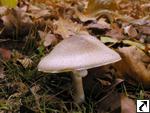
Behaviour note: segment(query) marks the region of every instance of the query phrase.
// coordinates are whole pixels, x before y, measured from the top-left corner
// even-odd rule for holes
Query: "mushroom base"
[[[84,71],[74,71],[72,76],[73,82],[73,86],[75,90],[74,101],[77,103],[82,103],[85,99],[84,91],[83,88],[82,77],[85,77],[87,74],[87,70],[82,70]]]

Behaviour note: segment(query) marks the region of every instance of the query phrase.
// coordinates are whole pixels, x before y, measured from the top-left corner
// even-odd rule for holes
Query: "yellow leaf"
[[[101,10],[106,10],[104,9],[110,10],[114,10],[118,9],[118,6],[115,0],[89,0],[88,3],[88,4],[87,8],[85,12],[88,14],[95,13]]]
[[[135,46],[141,49],[141,50],[145,50],[145,48],[144,44],[136,42],[135,42],[128,40],[123,40],[123,43],[126,44],[133,46]]]
[[[9,8],[15,8],[17,6],[18,0],[0,0],[0,4],[3,6],[5,6]]]
[[[103,43],[109,43],[107,42],[112,43],[117,43],[118,41],[119,40],[108,37],[103,37],[102,35],[101,40]]]

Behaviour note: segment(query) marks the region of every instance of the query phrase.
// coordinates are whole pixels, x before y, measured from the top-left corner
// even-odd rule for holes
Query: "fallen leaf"
[[[39,95],[36,93],[40,90],[40,86],[38,85],[36,85],[30,88],[30,89],[35,99],[36,106],[38,109],[39,111],[40,109],[40,95]]]
[[[17,6],[18,0],[0,0],[0,5],[5,6],[9,8],[15,8]]]
[[[5,79],[3,78],[7,75],[4,74],[4,69],[0,64],[0,79]]]
[[[121,79],[117,79],[113,85],[108,89],[110,90],[106,90],[109,92],[105,92],[105,96],[101,98],[101,99],[96,102],[97,104],[96,108],[98,109],[97,112],[100,113],[120,113],[121,111],[121,100],[120,102],[121,97],[120,95],[115,89],[118,84],[122,83],[122,80]]]
[[[98,81],[104,86],[110,86],[112,84],[110,82],[105,80],[99,79],[97,78]]]
[[[14,9],[11,9],[7,10],[7,13],[1,17],[1,21],[2,20],[4,25],[4,29],[2,33],[0,35],[1,35],[5,37],[13,37],[13,38],[17,36],[24,36],[28,34],[33,25],[33,23],[29,16],[28,16],[24,10],[25,9],[18,8],[18,7]]]
[[[3,48],[0,48],[0,56],[1,54],[4,60],[9,60],[11,57],[11,51],[7,49]]]
[[[134,101],[126,96],[122,94],[121,95],[121,113],[136,113],[136,106]]]
[[[106,96],[102,98],[99,102],[98,104],[97,102],[96,110],[97,108],[97,113],[120,113],[121,109],[120,107],[121,105],[120,100],[120,96],[117,91],[113,90],[114,91],[110,91],[107,95],[106,93]]]
[[[1,18],[5,26],[10,27],[10,29],[13,25],[17,25],[17,24],[15,16],[14,18],[12,14],[7,14],[9,15],[2,16]],[[12,23],[13,22],[15,23]]]
[[[33,62],[30,58],[25,58],[23,59],[17,59],[17,61],[21,63],[24,68],[27,68],[32,66]]]
[[[124,33],[128,35],[129,37],[134,38],[138,36],[137,30],[131,25],[124,27]]]
[[[16,28],[20,27],[20,25],[24,24],[25,21],[27,25],[28,24],[31,24],[32,22],[28,16],[27,16],[25,11],[23,10],[25,9],[18,8],[14,8],[16,9],[9,10],[8,9],[7,14],[2,17],[2,19],[4,23],[5,26],[12,27],[16,27]]]
[[[78,11],[76,11],[76,15],[78,19],[79,18],[81,22],[94,21],[96,21],[96,18],[89,16],[91,15],[86,15]]]
[[[128,40],[123,40],[122,42],[125,44],[132,46],[135,46],[141,49],[141,50],[145,50],[145,45],[139,42],[132,41]]]
[[[150,26],[140,26],[142,27],[138,27],[139,32],[143,34],[150,35]]]
[[[142,3],[141,8],[150,8],[150,3],[146,4],[148,3],[144,4],[143,5]]]
[[[119,52],[122,58],[122,60],[116,63],[115,62],[115,66],[119,73],[121,73],[119,77],[127,79],[128,78],[132,78],[132,80],[136,81],[137,84],[141,83],[142,84],[146,87],[149,87],[150,85],[150,68],[148,68],[150,64],[150,63],[145,63],[141,60],[145,57],[146,57],[146,54],[142,51],[136,47],[134,46],[130,46],[132,47],[127,47],[119,48],[118,52]],[[118,73],[117,75],[119,75]]]
[[[111,27],[109,23],[106,22],[106,19],[102,18],[100,18],[97,23],[101,25],[103,27],[101,28],[110,29],[110,27]]]
[[[26,13],[35,19],[41,18],[42,17],[46,17],[50,16],[50,11],[48,9],[44,9],[39,7],[33,6],[35,5],[30,5],[28,9],[28,10],[32,12],[28,13],[30,12]]]
[[[35,94],[40,90],[40,86],[39,85],[35,85],[31,87],[30,90],[31,90],[33,94]]]
[[[106,30],[110,29],[110,24],[109,24],[104,21],[106,20],[102,18],[100,19],[99,19],[97,23],[93,23],[89,24],[86,28],[91,29],[99,29]]]
[[[0,7],[0,16],[4,15],[7,11],[7,8],[5,7]]]
[[[118,40],[108,37],[102,37],[104,36],[100,37],[101,41],[104,43],[113,43],[114,44],[118,42]]]
[[[85,31],[82,25],[77,23],[73,23],[71,20],[60,18],[59,20],[54,22],[55,27],[56,25],[56,30],[54,32],[55,34],[59,34],[60,35],[64,38],[68,38],[68,37],[77,33],[81,33],[82,32],[87,33],[87,31]]]
[[[111,30],[106,33],[106,36],[109,36],[113,38],[114,39],[121,40],[125,38],[125,36],[123,34],[123,29],[122,28],[118,28],[120,27],[116,24],[113,24]]]
[[[16,82],[18,81],[14,81],[14,83],[11,83],[11,87],[15,89],[15,90],[21,94],[28,92],[29,89],[28,88],[27,84],[26,84],[22,82],[18,82],[20,81]]]
[[[98,12],[98,11],[106,9],[111,10],[117,10],[118,8],[118,6],[115,0],[88,0],[88,5],[85,11],[86,14],[92,14],[93,12],[93,14]]]
[[[43,43],[44,46],[47,47],[51,45],[55,45],[58,41],[55,35],[51,33],[47,32],[49,33],[46,33],[42,31],[38,31],[41,39]]]
[[[149,21],[150,16],[149,15],[142,18],[138,19],[134,19],[131,21],[129,22],[132,23],[134,25],[140,25],[138,26],[146,25],[150,25],[150,19]]]

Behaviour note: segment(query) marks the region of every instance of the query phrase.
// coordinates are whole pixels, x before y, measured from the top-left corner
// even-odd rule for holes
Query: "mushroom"
[[[38,70],[44,72],[51,73],[55,73],[66,72],[70,71],[73,73],[72,76],[75,89],[74,101],[77,103],[79,103],[83,102],[85,98],[82,81],[82,77],[84,77],[88,74],[87,69],[88,69],[105,65],[119,61],[121,58],[118,53],[114,51],[106,46],[96,38],[90,35],[80,34],[81,35],[70,36],[70,38],[65,39],[55,46],[54,48],[48,55],[41,59],[41,60],[38,65]]]

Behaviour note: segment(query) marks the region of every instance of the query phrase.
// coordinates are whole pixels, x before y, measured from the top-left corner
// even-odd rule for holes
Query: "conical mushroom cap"
[[[104,44],[94,37],[90,35],[79,35],[75,36],[71,36],[70,38],[65,39],[55,46],[53,50],[46,56],[43,58],[42,59],[38,65],[38,69],[39,71],[55,73],[69,71],[77,70],[81,70],[88,69],[105,65],[119,61],[121,58],[118,53],[114,51],[106,46]]]

